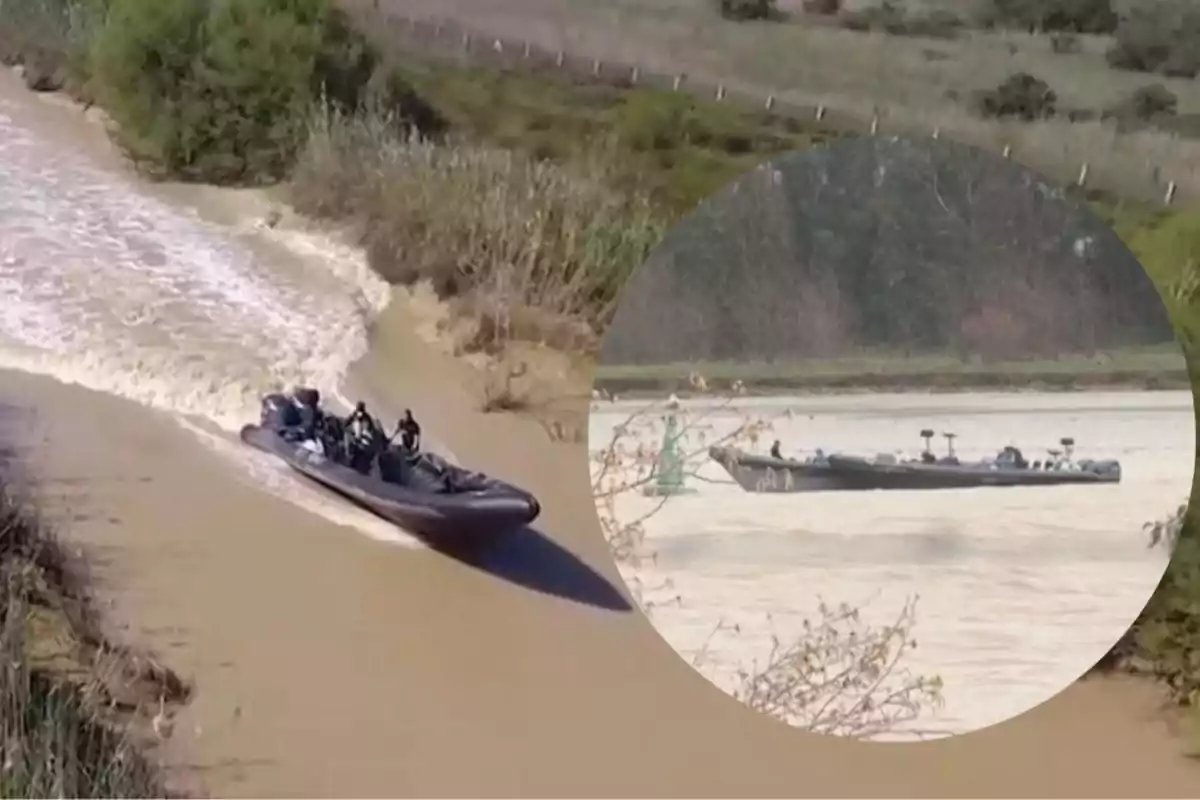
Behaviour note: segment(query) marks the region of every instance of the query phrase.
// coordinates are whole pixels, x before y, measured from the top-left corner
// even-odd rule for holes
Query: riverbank
[[[180,676],[137,645],[123,641],[96,602],[86,555],[79,548],[69,547],[17,486],[16,467],[8,464],[0,481],[0,690],[0,793],[6,796],[159,797],[188,795],[195,789],[184,777],[169,771],[161,762],[162,747],[193,690]],[[5,415],[28,410],[4,408]]]
[[[1177,350],[1158,349],[1036,361],[970,363],[952,357],[883,355],[782,364],[718,363],[675,365],[630,365],[600,364],[595,368],[594,388],[603,394],[630,397],[661,397],[673,393],[683,396],[695,389],[696,376],[702,376],[708,390],[753,395],[863,391],[1072,391],[1117,389],[1172,390],[1189,388],[1191,384],[1186,362]]]

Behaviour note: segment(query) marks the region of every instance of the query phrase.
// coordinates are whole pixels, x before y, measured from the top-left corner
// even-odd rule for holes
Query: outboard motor
[[[300,424],[299,413],[289,397],[280,393],[274,393],[264,396],[261,402],[260,417],[260,425],[264,428],[278,432]]]
[[[1089,463],[1089,471],[1099,475],[1107,476],[1111,476],[1119,480],[1121,475],[1121,467],[1118,460],[1111,460],[1093,461]]]
[[[1019,448],[1013,446],[1009,446],[1005,448],[1010,454],[1013,466],[1014,466],[1018,469],[1029,469],[1029,463]]]

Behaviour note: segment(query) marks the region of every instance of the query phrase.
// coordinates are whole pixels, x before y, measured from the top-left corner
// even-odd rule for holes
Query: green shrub
[[[1026,73],[1017,73],[1010,76],[996,88],[977,92],[973,102],[975,112],[986,118],[1015,118],[1030,121],[1054,116],[1056,112],[1057,96],[1046,82]]]
[[[1185,114],[1175,113],[1156,117],[1153,122],[1154,126],[1160,130],[1175,134],[1181,138],[1200,139],[1200,113],[1183,113]]]
[[[55,91],[63,88],[86,100],[85,84],[87,80],[86,55],[88,41],[102,22],[107,8],[107,0],[0,0],[0,65],[22,65],[24,81],[29,88],[38,91]]]
[[[686,128],[693,104],[687,95],[667,92],[655,93],[631,94],[622,107],[618,121],[617,135],[631,148],[639,151],[675,149],[683,144],[689,136]]]
[[[1159,289],[1176,330],[1177,336],[1189,357],[1196,353],[1200,342],[1200,212],[1193,210],[1164,215],[1156,220],[1142,222],[1135,230],[1121,233],[1132,251]]]
[[[1130,671],[1156,677],[1166,685],[1173,699],[1182,705],[1200,706],[1200,550],[1195,517],[1182,509],[1166,522],[1177,539],[1171,561],[1161,582],[1137,621],[1109,655],[1104,666],[1118,666]]]
[[[804,13],[819,16],[837,15],[842,9],[843,4],[841,0],[803,0],[802,5]]]
[[[1194,77],[1200,73],[1200,8],[1184,2],[1165,2],[1146,6],[1135,6],[1116,29],[1115,41],[1106,54],[1107,61],[1113,68],[1183,77]]]
[[[689,145],[736,155],[746,154],[754,149],[758,135],[743,113],[728,107],[702,107],[695,99],[680,93],[652,91],[644,91],[628,95],[620,106],[616,122],[617,137],[627,146],[636,151],[672,151]]]
[[[988,7],[984,10],[982,22],[989,26],[1027,30],[1033,32],[1061,32],[1081,34],[1108,34],[1117,29],[1119,18],[1113,7],[1112,0],[990,0]]]
[[[210,4],[185,0],[113,0],[107,20],[91,47],[90,64],[100,99],[118,125],[118,141],[136,163],[159,175],[220,183],[273,181],[283,177],[304,141],[310,108],[319,98],[345,109],[359,106],[376,67],[376,55],[327,0],[214,0]]]
[[[718,0],[718,10],[722,18],[737,21],[768,20],[776,19],[780,16],[776,4],[776,0]]]
[[[1153,122],[1163,117],[1172,117],[1177,115],[1178,97],[1161,83],[1152,85],[1139,87],[1128,96],[1107,110],[1104,117],[1120,120],[1135,120],[1143,122]]]
[[[941,9],[920,13],[911,12],[892,0],[885,0],[878,5],[855,10],[842,11],[838,17],[839,25],[850,30],[883,32],[890,35],[948,39],[955,37],[964,26],[964,21],[954,13]]]
[[[1069,33],[1056,33],[1051,36],[1051,43],[1052,51],[1057,54],[1073,54],[1081,52],[1082,46],[1078,35]]]

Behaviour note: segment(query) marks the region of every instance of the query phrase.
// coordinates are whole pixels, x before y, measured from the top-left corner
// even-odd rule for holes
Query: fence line
[[[619,88],[639,87],[684,92],[698,98],[736,104],[781,119],[807,122],[809,126],[832,136],[874,134],[941,137],[941,129],[892,118],[878,112],[868,118],[859,113],[820,104],[802,104],[781,99],[773,93],[756,93],[732,87],[725,82],[714,83],[696,80],[684,72],[668,74],[649,70],[638,65],[547,49],[534,42],[493,35],[470,29],[455,21],[428,17],[410,17],[388,6],[388,0],[369,0],[371,6],[392,32],[400,34],[402,41],[396,44],[434,56],[455,58],[464,63],[530,71],[551,71],[578,81],[598,83]],[[1039,159],[1022,159],[1007,142],[1000,152],[1005,159],[1016,158],[1028,166],[1084,189],[1096,187],[1123,197],[1170,205],[1181,199],[1200,201],[1196,187],[1179,185],[1175,180],[1164,178],[1161,168],[1148,164],[1144,178],[1132,186],[1128,175],[1103,175],[1105,164],[1081,163],[1078,168],[1063,167],[1061,160],[1051,165],[1036,163]]]

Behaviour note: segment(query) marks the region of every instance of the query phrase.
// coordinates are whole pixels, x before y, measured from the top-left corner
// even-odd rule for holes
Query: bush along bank
[[[1200,509],[1195,502],[1200,471],[1194,478],[1190,501],[1164,517],[1161,510],[1147,526],[1155,546],[1172,547],[1173,555],[1160,584],[1126,636],[1110,652],[1098,666],[1103,671],[1121,670],[1151,677],[1165,685],[1172,700],[1181,706],[1200,707]],[[1188,360],[1194,399],[1200,386],[1200,210],[1192,209],[1172,214],[1155,214],[1139,220],[1116,220],[1116,227],[1159,287]],[[1200,437],[1200,405],[1196,405],[1196,429]]]
[[[170,789],[165,774],[155,759],[155,747],[167,733],[174,710],[188,699],[191,689],[174,674],[154,661],[108,643],[99,629],[80,560],[71,557],[30,507],[0,483],[0,797],[165,797]]]
[[[495,349],[511,339],[539,339],[564,349],[592,349],[625,279],[661,238],[667,224],[751,165],[773,155],[824,141],[826,134],[783,125],[766,117],[649,90],[581,86],[534,77],[415,62],[382,50],[325,0],[29,0],[0,2],[0,55],[9,62],[53,64],[69,89],[102,103],[117,124],[116,139],[140,168],[153,176],[218,183],[265,184],[288,178],[289,197],[299,210],[349,225],[358,232],[378,272],[397,284],[427,277],[466,314],[480,322],[475,349]],[[1200,681],[1200,549],[1194,515],[1181,521],[1176,557],[1139,623],[1110,662],[1163,678],[1181,701],[1195,700]],[[1200,278],[1200,229],[1193,211],[1149,212],[1115,198],[1092,198],[1150,270],[1194,359],[1193,331],[1200,331]]]

